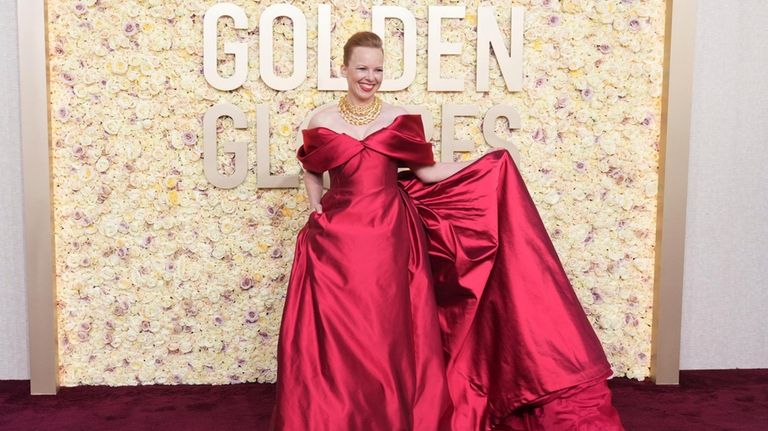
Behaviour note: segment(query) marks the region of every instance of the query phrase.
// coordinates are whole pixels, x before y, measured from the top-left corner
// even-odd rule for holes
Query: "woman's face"
[[[342,65],[341,69],[342,75],[347,79],[348,87],[348,95],[354,104],[365,104],[371,101],[374,95],[380,86],[383,78],[383,51],[377,48],[363,47],[355,47],[352,51],[347,65]]]

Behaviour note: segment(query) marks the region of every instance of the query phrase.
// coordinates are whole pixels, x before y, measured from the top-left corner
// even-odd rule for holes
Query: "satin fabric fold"
[[[419,165],[431,165],[435,163],[432,152],[432,145],[425,140],[420,114],[404,114],[398,116],[387,126],[370,134],[362,140],[358,140],[344,133],[338,133],[328,128],[320,127],[302,130],[304,144],[297,150],[297,157],[305,169],[311,172],[321,172],[329,170],[348,160],[364,149],[369,148],[397,160],[397,167],[404,167],[409,163]]]
[[[533,404],[553,392],[590,381],[610,377],[611,371],[600,344],[569,282],[536,208],[510,155],[505,151],[496,151],[487,154],[455,175],[435,184],[423,184],[408,173],[401,175],[401,184],[415,203],[429,238],[429,253],[435,286],[444,348],[449,358],[446,369],[454,407],[454,429],[482,429],[489,424],[498,423],[522,406]]]
[[[434,161],[419,115],[400,115],[393,123],[361,140],[323,128],[304,130],[304,144],[296,154],[307,171],[330,171],[331,186],[321,199],[323,214],[313,213],[298,235],[281,326],[278,353],[277,399],[271,430],[482,431],[532,425],[530,410],[539,405],[538,415],[570,389],[582,387],[571,396],[571,406],[605,391],[604,380],[611,372],[604,353],[574,293],[515,164],[506,151],[491,152],[445,180],[425,185],[408,173],[397,174],[397,167],[432,165]],[[612,423],[606,430],[622,429],[609,402],[578,413],[557,416],[575,421],[556,429],[578,429],[592,423]]]

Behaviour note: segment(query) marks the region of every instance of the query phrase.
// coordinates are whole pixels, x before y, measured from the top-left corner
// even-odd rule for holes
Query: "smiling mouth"
[[[372,91],[375,87],[375,84],[359,83],[359,86],[363,91],[368,92]]]

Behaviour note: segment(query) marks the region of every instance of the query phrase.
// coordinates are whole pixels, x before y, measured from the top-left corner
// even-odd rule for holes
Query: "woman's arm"
[[[419,180],[425,183],[432,183],[441,181],[446,178],[447,178],[473,162],[475,160],[467,160],[469,161],[455,162],[441,162],[428,166],[408,166]]]
[[[310,209],[318,213],[322,213],[322,207],[320,203],[320,200],[323,194],[323,174],[304,170],[303,178],[309,201],[309,205]],[[314,114],[308,121],[307,128],[310,129],[323,126],[327,120],[328,113],[325,111],[321,111]]]
[[[323,185],[322,174],[320,174],[308,171],[304,171],[304,181],[309,200],[309,205],[312,210],[322,213],[322,207],[320,203],[320,199],[323,193]]]
[[[462,169],[477,160],[476,159],[458,162],[439,162],[429,166],[408,166],[410,170],[414,172],[415,176],[421,181],[425,183],[432,183],[441,181],[449,177]],[[489,151],[508,151],[504,148],[494,148]]]

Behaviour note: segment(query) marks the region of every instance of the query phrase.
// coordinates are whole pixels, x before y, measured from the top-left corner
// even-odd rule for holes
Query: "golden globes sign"
[[[267,86],[278,91],[294,90],[307,79],[307,17],[298,7],[284,3],[267,6],[259,16],[259,76]],[[476,92],[489,92],[490,51],[493,51],[508,91],[522,90],[523,38],[523,8],[511,7],[511,36],[508,46],[498,25],[495,6],[479,6],[477,10],[477,26],[485,30],[476,35]],[[234,29],[248,29],[248,18],[242,7],[229,3],[213,5],[206,13],[204,21],[204,75],[209,84],[222,91],[236,90],[246,82],[249,67],[248,48],[244,42],[225,42],[223,53],[233,55],[234,73],[224,78],[218,70],[217,25],[222,16],[234,20]],[[231,175],[221,175],[216,164],[216,128],[218,119],[226,115],[233,119],[235,128],[248,128],[245,113],[230,103],[222,103],[208,109],[203,122],[206,177],[217,187],[232,188],[242,184],[248,171],[247,142],[228,142],[223,144],[224,152],[234,154],[235,168]],[[442,41],[441,26],[444,19],[466,19],[466,6],[430,6],[428,11],[427,74],[427,91],[463,92],[465,85],[464,78],[443,76],[440,57],[461,54],[460,43]],[[380,91],[398,91],[407,89],[415,81],[417,67],[416,18],[407,8],[398,6],[372,6],[371,11],[371,30],[386,39],[385,20],[399,20],[403,27],[403,63],[400,76],[383,80]],[[346,80],[331,76],[331,5],[317,5],[317,89],[327,91],[346,90]],[[474,105],[448,103],[442,105],[442,161],[452,160],[454,151],[472,151],[474,142],[455,139],[453,126],[455,117],[477,117],[480,109]],[[274,20],[283,16],[292,21],[293,70],[287,77],[275,74],[273,35]],[[520,115],[513,106],[500,104],[490,108],[483,116],[482,128],[485,141],[492,147],[503,147],[518,155],[513,143],[495,135],[496,121],[504,117],[511,130],[520,128]],[[268,133],[257,131],[258,187],[299,187],[298,175],[272,176],[268,171],[269,150]],[[256,125],[265,131],[269,130],[269,104],[257,104],[256,109]],[[411,110],[422,114],[427,136],[432,136],[434,123],[431,112],[423,106],[410,106]]]

